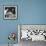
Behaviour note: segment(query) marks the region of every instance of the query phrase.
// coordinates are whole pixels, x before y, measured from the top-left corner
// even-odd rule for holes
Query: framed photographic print
[[[9,4],[8,6],[4,6],[4,19],[17,19],[17,6],[15,6],[11,5],[11,7]]]
[[[19,24],[21,25],[17,25],[19,26],[18,29],[20,32],[20,38],[19,38],[21,42],[21,40],[25,40],[38,41],[46,41],[46,25],[41,25],[37,24],[39,25],[35,24],[36,25],[32,24],[33,25],[29,24]],[[20,28],[20,29],[19,30],[19,28]]]

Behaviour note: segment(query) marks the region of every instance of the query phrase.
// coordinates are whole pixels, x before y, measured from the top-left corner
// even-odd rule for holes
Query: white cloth
[[[21,40],[23,38],[27,38],[28,36],[27,37],[28,31],[29,30],[21,30],[22,34],[20,35],[22,35]]]
[[[32,41],[36,41],[41,40],[39,41],[44,40],[45,40],[45,39],[43,35],[32,35],[31,38],[32,36]]]

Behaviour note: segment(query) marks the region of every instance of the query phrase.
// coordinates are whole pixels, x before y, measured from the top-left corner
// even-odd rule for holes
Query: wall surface
[[[46,24],[46,0],[23,0],[21,6],[21,14],[20,19],[20,23],[25,24]]]
[[[16,32],[17,33],[18,32],[17,27],[18,24],[46,24],[46,0],[0,0],[0,44],[7,44],[8,43],[8,39],[7,38],[9,33],[12,32]],[[4,8],[3,10],[3,5],[17,5],[18,9],[18,19],[16,20],[4,20],[3,17],[3,12]],[[18,38],[16,40],[16,44],[18,41],[17,40]]]
[[[4,14],[3,16],[3,10],[4,12],[3,6],[8,5],[18,5],[18,11],[20,11],[20,0],[0,0],[0,44],[7,44],[9,42],[8,37],[9,33],[12,32],[16,32],[17,37],[18,35],[18,31],[17,26],[19,22],[19,18],[20,12],[18,12],[19,16],[18,14],[18,19],[14,20],[4,20],[3,18]],[[18,43],[18,39],[17,41],[18,38],[18,36],[16,40],[15,43]]]

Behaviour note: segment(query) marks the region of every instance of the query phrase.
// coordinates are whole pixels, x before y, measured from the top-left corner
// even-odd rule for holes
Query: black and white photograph
[[[4,19],[17,19],[17,6],[4,6]]]
[[[21,25],[20,28],[20,40],[25,40],[38,41],[46,41],[46,25]]]
[[[45,43],[46,44],[46,25],[41,25],[37,24],[39,25],[35,24],[37,25],[31,24],[33,25],[29,24],[19,24],[18,27],[18,33],[21,35],[18,35],[19,40],[20,44],[20,46],[33,46],[31,45],[36,46],[37,46],[38,43],[38,46],[41,46]],[[45,45],[45,46],[46,46],[46,45]]]

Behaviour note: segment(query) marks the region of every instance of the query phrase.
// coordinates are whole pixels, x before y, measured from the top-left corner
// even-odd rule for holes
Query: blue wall
[[[26,24],[46,24],[46,0],[23,0],[22,4],[21,5],[22,9],[21,7],[21,15],[20,18],[21,16],[20,21],[23,25],[23,23]]]
[[[2,43],[6,43],[7,45],[8,41],[7,37],[10,32],[16,32],[17,33],[18,32],[17,27],[18,24],[46,24],[46,0],[0,0],[0,45]],[[18,7],[18,19],[16,20],[4,20],[3,17],[3,5],[17,5]],[[16,42],[17,44],[17,40],[16,38]]]

